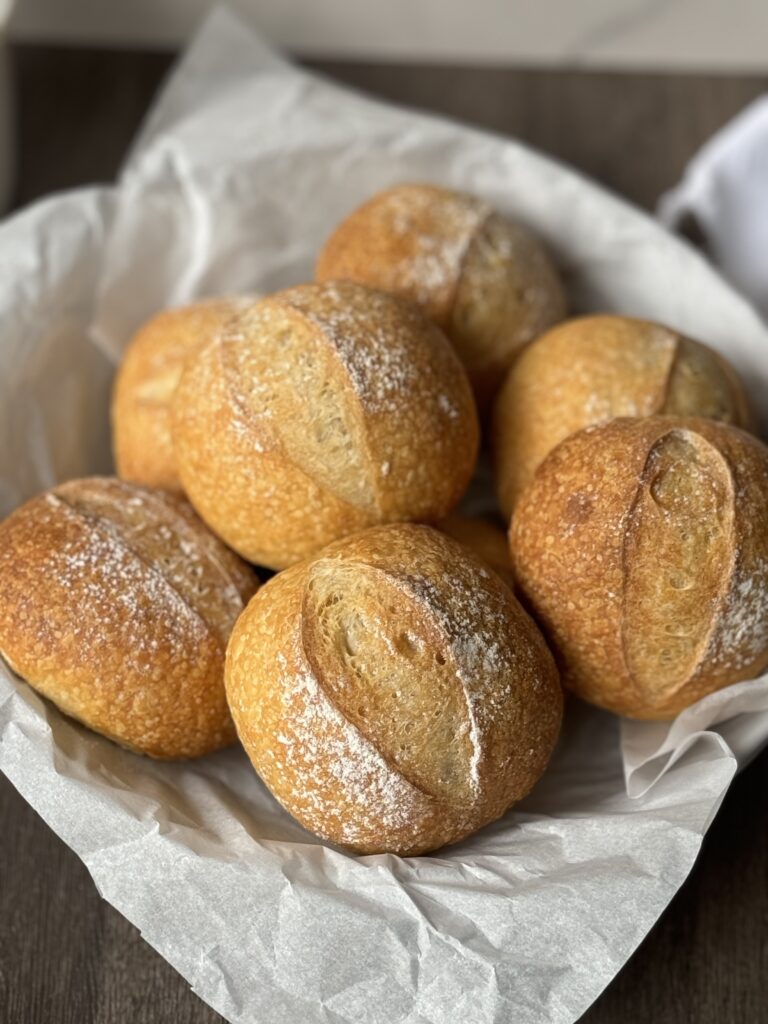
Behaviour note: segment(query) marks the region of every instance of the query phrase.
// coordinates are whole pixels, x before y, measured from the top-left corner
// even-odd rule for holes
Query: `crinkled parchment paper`
[[[621,967],[683,882],[734,773],[768,739],[768,677],[716,694],[668,724],[630,724],[571,702],[563,740],[550,770],[530,798],[497,823],[462,844],[421,859],[351,856],[312,838],[274,804],[238,749],[186,764],[160,764],[132,755],[70,722],[5,670],[0,678],[0,766],[22,794],[85,862],[99,889],[190,982],[198,994],[232,1022],[532,1024],[575,1021]],[[743,372],[768,426],[768,334],[755,314],[698,256],[639,213],[565,169],[513,142],[375,103],[282,63],[228,13],[218,13],[208,22],[167,86],[115,188],[85,190],[53,198],[17,216],[0,229],[0,415],[6,443],[0,446],[0,512],[61,478],[109,468],[107,405],[112,366],[131,331],[157,308],[205,294],[278,287],[310,277],[313,253],[336,219],[373,190],[400,179],[430,179],[473,190],[540,231],[558,254],[578,309],[613,309],[662,319],[720,348]]]

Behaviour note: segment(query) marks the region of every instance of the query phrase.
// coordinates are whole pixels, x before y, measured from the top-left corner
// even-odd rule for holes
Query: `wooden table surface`
[[[642,205],[652,207],[659,193],[677,181],[692,152],[713,132],[768,86],[768,78],[587,73],[582,71],[413,67],[326,62],[316,65],[322,72],[387,99],[436,111],[519,138],[567,162]],[[82,864],[29,808],[5,779],[0,777],[0,1024],[208,1024],[222,1019],[194,996],[185,981],[142,940],[137,930],[99,897]],[[766,751],[734,782],[688,882],[627,967],[583,1018],[583,1024],[763,1024],[768,1018],[768,758]],[[13,52],[18,91],[18,205],[54,190],[113,179],[120,160],[170,62],[168,55],[20,47]]]

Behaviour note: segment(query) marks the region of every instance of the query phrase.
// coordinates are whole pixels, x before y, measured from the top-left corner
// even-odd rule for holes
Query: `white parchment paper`
[[[550,770],[527,801],[472,839],[426,858],[354,857],[314,839],[277,807],[237,748],[189,764],[159,764],[126,752],[66,719],[5,669],[0,675],[0,768],[52,827],[83,859],[99,889],[222,1015],[236,1024],[448,1024],[575,1022],[625,962],[684,880],[735,771],[768,740],[768,677],[715,694],[667,724],[625,723],[571,701],[562,742]],[[654,317],[698,336],[727,354],[748,382],[765,431],[768,421],[768,333],[754,312],[699,257],[644,216],[571,172],[516,144],[446,122],[380,105],[290,67],[268,51],[247,27],[223,11],[209,21],[167,85],[116,188],[79,191],[40,203],[0,228],[0,420],[7,443],[0,446],[1,513],[55,480],[109,468],[108,391],[113,364],[134,327],[160,307],[207,294],[278,287],[309,278],[314,251],[339,217],[374,190],[399,179],[429,179],[477,191],[542,234],[558,254],[578,309],[609,309]]]

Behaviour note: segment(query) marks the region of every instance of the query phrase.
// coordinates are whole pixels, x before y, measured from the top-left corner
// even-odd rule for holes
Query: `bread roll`
[[[376,194],[339,225],[324,246],[317,263],[317,280],[348,278],[414,300],[448,334],[469,373],[481,409],[486,407],[519,349],[565,315],[565,297],[561,281],[545,248],[527,229],[497,214],[487,202],[469,195],[427,184],[402,184]]]
[[[514,585],[512,566],[507,537],[502,528],[488,519],[477,517],[470,517],[454,514],[439,522],[438,526],[440,530],[469,548],[495,571],[510,587]]]
[[[621,419],[571,435],[548,456],[521,498],[512,521],[511,540],[516,579],[529,600],[559,656],[566,685],[591,703],[636,718],[667,719],[707,694],[738,681],[755,677],[768,666],[768,447],[735,427],[697,418],[650,417],[646,419]]]
[[[349,282],[304,285],[281,292],[253,305],[210,346],[188,363],[174,400],[173,435],[180,476],[190,500],[212,529],[250,561],[278,569],[310,556],[335,539],[385,521],[440,519],[457,503],[471,476],[478,446],[478,427],[472,394],[464,370],[441,332],[415,306]]]
[[[733,368],[714,351],[659,324],[613,315],[598,315],[573,319],[557,326],[533,342],[513,365],[496,402],[494,440],[498,497],[504,514],[509,517],[519,496],[546,455],[564,438],[587,426],[617,417],[668,414],[705,416],[746,427],[750,422],[745,394]]]
[[[0,652],[13,670],[65,713],[129,749],[160,758],[182,758],[200,755],[231,743],[235,737],[225,698],[223,676],[225,646],[233,623],[258,584],[252,572],[203,526],[186,502],[160,491],[153,492],[110,478],[93,478],[66,483],[27,502],[0,525]]]
[[[115,466],[119,477],[136,483],[181,493],[181,486],[176,470],[170,433],[170,403],[187,358],[208,343],[237,312],[254,299],[221,298],[201,301],[184,307],[163,311],[148,321],[131,340],[115,380],[111,412]]]
[[[375,528],[330,546],[316,561],[304,562],[271,579],[239,618],[227,650],[226,691],[240,739],[259,774],[281,804],[309,830],[362,853],[418,854],[458,840],[498,817],[528,792],[543,772],[558,736],[563,701],[553,661],[539,633],[506,586],[463,546],[429,527],[406,524]]]

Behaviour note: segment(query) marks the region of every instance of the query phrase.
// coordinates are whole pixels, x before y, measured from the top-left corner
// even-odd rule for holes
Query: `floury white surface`
[[[427,1024],[565,1024],[576,1020],[621,967],[683,882],[737,766],[768,740],[768,676],[708,698],[670,724],[631,724],[572,703],[563,740],[550,770],[528,800],[473,839],[425,858],[354,857],[313,839],[276,806],[237,749],[187,764],[161,764],[129,754],[64,718],[6,671],[0,679],[0,768],[86,864],[100,890],[220,1013],[236,1024],[328,1024],[332,1022]],[[275,288],[308,277],[314,252],[337,218],[370,192],[394,180],[426,178],[475,190],[538,230],[556,249],[579,307],[651,315],[700,337],[730,356],[744,375],[768,426],[768,335],[755,314],[700,258],[642,215],[561,167],[515,144],[451,124],[375,104],[282,64],[239,23],[222,13],[210,21],[172,77],[116,189],[80,191],[39,204],[0,229],[0,423],[11,443],[0,448],[0,500],[3,512],[54,480],[108,468],[107,404],[111,365],[133,327],[161,306],[216,292]]]

